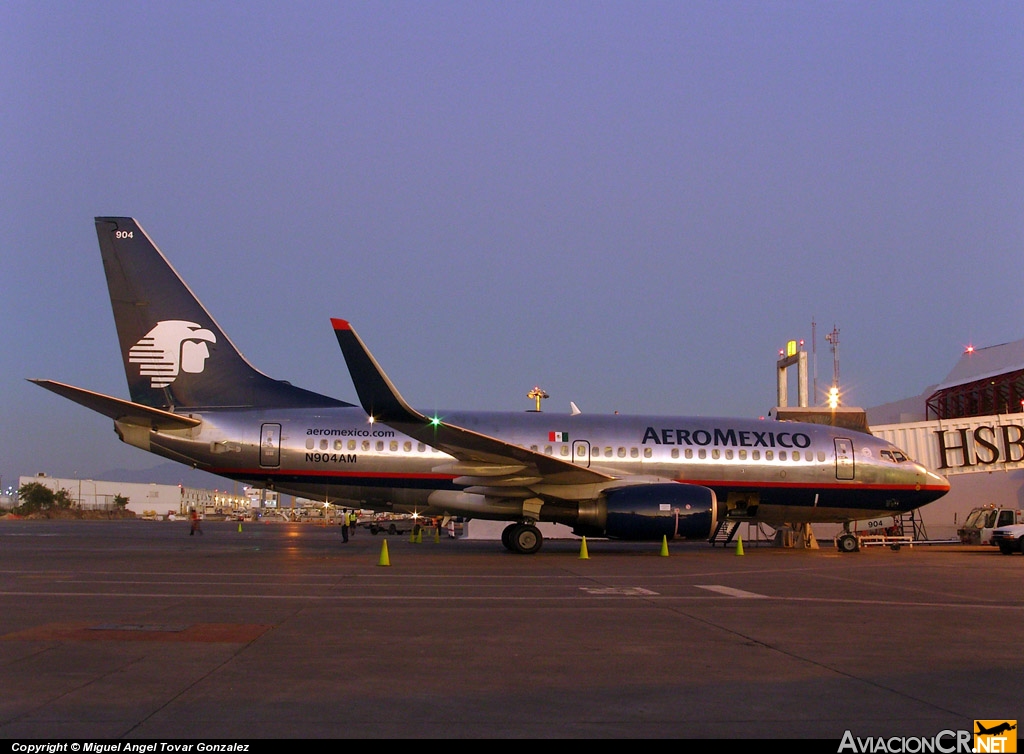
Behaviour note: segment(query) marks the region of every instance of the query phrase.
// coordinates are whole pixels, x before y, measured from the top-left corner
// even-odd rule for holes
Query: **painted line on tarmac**
[[[104,598],[198,600],[278,600],[333,602],[356,602],[389,601],[455,603],[490,602],[566,602],[566,596],[510,595],[476,596],[447,594],[443,595],[376,595],[362,594],[340,595],[202,594],[194,591],[172,592],[35,592],[0,591],[0,597],[73,598],[99,599]],[[908,608],[974,609],[1024,611],[1024,604],[1003,604],[956,602],[922,602],[870,599],[830,598],[756,595],[774,602],[792,602]],[[634,599],[662,602],[696,602],[717,600],[726,597],[737,599],[735,594],[683,595],[645,594],[634,591],[629,594],[620,593],[583,594],[578,599],[597,600]]]
[[[746,599],[770,599],[767,595],[747,591],[730,587],[719,585],[694,585],[695,587],[732,597]]]

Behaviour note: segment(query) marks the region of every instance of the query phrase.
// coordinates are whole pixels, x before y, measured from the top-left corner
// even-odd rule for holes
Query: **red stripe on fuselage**
[[[419,480],[430,479],[448,482],[452,481],[455,477],[451,475],[424,473],[416,474],[392,472],[370,472],[327,470],[315,470],[262,469],[212,468],[204,469],[210,473],[225,476],[275,476],[279,475],[298,476],[340,477],[408,480]]]
[[[938,485],[910,485],[882,484],[867,484],[855,482],[814,483],[776,482],[769,481],[759,482],[752,482],[744,480],[701,480],[700,479],[675,479],[678,483],[709,487],[732,487],[744,489],[762,489],[766,488],[777,489],[866,490],[897,491],[944,491],[948,489],[944,486]]]

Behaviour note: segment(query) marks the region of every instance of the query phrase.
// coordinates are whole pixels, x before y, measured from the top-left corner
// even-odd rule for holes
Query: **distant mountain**
[[[119,481],[137,483],[150,483],[174,485],[181,485],[195,488],[228,490],[233,488],[234,483],[230,480],[176,463],[169,462],[147,469],[116,469],[108,470],[98,474],[95,478],[107,481]]]

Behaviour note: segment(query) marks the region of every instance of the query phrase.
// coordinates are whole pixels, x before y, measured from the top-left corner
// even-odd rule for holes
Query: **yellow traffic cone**
[[[663,534],[663,538],[661,547],[660,556],[665,557],[669,557],[669,551],[667,541],[667,536]]]
[[[242,533],[242,524],[243,523],[239,522],[238,527],[238,533]]]
[[[579,554],[579,559],[589,559],[588,549],[585,537],[582,538],[580,553]]]
[[[411,530],[410,529],[409,543],[415,543],[416,541],[416,536],[415,529]]]
[[[416,543],[422,543],[422,528],[421,526],[419,530],[416,534],[416,538],[415,539]]]
[[[382,544],[382,546],[378,566],[390,566],[389,554],[388,551],[387,540],[385,539]]]
[[[438,525],[439,526],[435,526],[434,540],[435,544],[440,542],[440,526]]]
[[[742,542],[742,537],[737,538],[736,556],[743,556],[744,554]]]

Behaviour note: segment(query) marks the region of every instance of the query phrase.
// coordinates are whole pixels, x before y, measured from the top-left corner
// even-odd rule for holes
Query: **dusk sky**
[[[126,399],[128,395],[92,219],[98,215],[134,215],[248,360],[273,377],[352,402],[357,400],[329,321],[348,318],[409,402],[422,409],[527,410],[534,384],[548,391],[547,412],[649,413],[758,417],[775,405],[775,360],[788,338],[810,338],[816,320],[818,384],[832,381],[832,356],[824,335],[838,326],[840,380],[847,405],[873,406],[917,394],[947,376],[966,345],[987,346],[1024,338],[1024,2],[527,2],[89,3],[7,0],[0,5],[0,106],[3,244],[0,260],[0,475],[4,488],[28,473],[101,478],[110,470],[151,468],[164,460],[119,443],[108,420],[25,381],[46,377]]]

